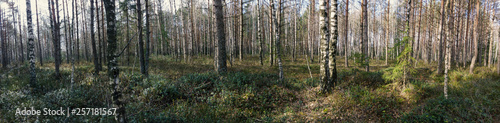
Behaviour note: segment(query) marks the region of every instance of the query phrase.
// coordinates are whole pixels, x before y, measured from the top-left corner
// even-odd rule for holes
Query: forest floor
[[[448,99],[443,98],[443,76],[435,74],[435,63],[427,64],[422,62],[418,63],[415,73],[409,77],[409,82],[405,83],[392,79],[394,60],[387,67],[384,60],[370,60],[370,72],[365,72],[363,68],[359,67],[350,60],[350,67],[344,67],[344,58],[337,57],[338,84],[332,93],[319,93],[319,65],[317,57],[310,64],[312,79],[303,55],[293,62],[289,57],[284,58],[284,70],[286,81],[278,82],[278,69],[277,64],[270,66],[267,56],[262,67],[258,56],[244,57],[241,61],[236,57],[232,65],[228,63],[229,72],[220,76],[213,72],[213,58],[206,56],[193,57],[191,62],[177,62],[169,56],[153,56],[150,61],[149,77],[145,78],[140,74],[138,61],[134,61],[126,67],[126,62],[120,62],[121,67],[120,80],[126,102],[127,117],[130,122],[465,122],[469,121],[490,122],[500,121],[500,74],[494,73],[494,69],[483,67],[477,67],[474,74],[468,74],[468,70],[460,67],[453,67],[450,72],[449,95]],[[44,122],[58,121],[63,122],[109,122],[115,119],[111,116],[15,116],[16,108],[33,107],[37,109],[47,108],[56,109],[60,107],[81,108],[107,108],[111,107],[109,80],[104,70],[98,77],[91,74],[94,69],[93,63],[81,61],[76,65],[75,78],[75,83],[70,82],[71,68],[70,64],[63,63],[61,70],[61,77],[58,81],[54,75],[54,64],[50,63],[37,67],[37,84],[30,88],[28,84],[29,78],[27,64],[21,65],[0,71],[0,122],[32,122],[38,120]]]

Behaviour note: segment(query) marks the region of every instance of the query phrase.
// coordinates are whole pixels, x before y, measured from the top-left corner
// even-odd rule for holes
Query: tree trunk
[[[144,70],[145,68],[144,74],[147,78],[148,76],[149,61],[150,55],[150,32],[149,23],[150,25],[149,20],[149,1],[147,0],[145,0],[145,9],[146,13],[145,11],[146,17],[146,46],[145,59],[145,63]]]
[[[362,26],[361,24],[362,32],[361,30],[362,36],[362,47],[364,58],[366,70],[368,73],[369,69],[369,65],[368,42],[368,21],[367,16],[368,18],[367,11],[367,0],[361,0],[363,1],[361,5],[362,9]]]
[[[426,52],[427,56],[427,64],[430,64],[431,60],[431,55],[432,51],[431,50],[433,38],[433,33],[432,33],[434,29],[433,25],[434,19],[433,14],[434,16],[433,12],[434,8],[432,7],[434,2],[433,0],[432,0],[428,3],[430,4],[428,10],[430,14],[429,14],[428,18],[430,19],[428,23],[428,32],[429,38],[427,42],[427,48]]]
[[[492,24],[490,24],[491,29],[490,36],[490,43],[489,52],[488,63],[488,67],[491,67],[493,60],[493,47],[494,43],[493,45],[494,39],[494,30],[493,30],[494,28],[493,23],[495,22],[495,17],[493,17],[496,15],[496,11],[494,9],[493,12],[492,16],[494,16],[491,18],[491,22]],[[496,8],[496,4],[495,5],[494,3],[493,8]]]
[[[338,22],[337,17],[338,5],[337,0],[332,0],[331,2],[330,0],[331,9],[329,14],[330,24],[328,24],[330,29],[330,41],[328,47],[329,47],[329,51],[328,56],[329,60],[328,65],[329,63],[329,81],[323,86],[323,90],[329,91],[334,87],[335,87],[337,80],[336,82],[337,77],[336,60],[337,47],[338,33]]]
[[[440,37],[438,49],[438,64],[437,73],[440,74],[442,73],[443,63],[441,62],[445,61],[443,59],[443,42],[446,41],[445,30],[445,4],[446,0],[442,0],[444,1],[441,1],[441,12],[440,29]]]
[[[467,17],[466,21],[467,21],[466,25],[466,29],[465,40],[467,43],[468,44],[469,44],[469,27],[470,23],[469,19],[471,16],[471,8],[472,0],[469,0],[467,9]],[[466,66],[467,60],[469,55],[466,55],[470,53],[471,52],[466,52],[467,50],[468,45],[465,45],[464,46],[464,51],[463,51],[464,53],[462,58],[464,69]]]
[[[30,83],[31,87],[34,87],[36,82],[36,78],[35,63],[35,55],[34,46],[35,48],[34,40],[34,36],[32,22],[32,16],[30,0],[26,0],[26,7],[27,17],[28,35],[28,49],[29,61],[30,67],[29,65],[30,75]],[[24,57],[23,58],[24,60]]]
[[[263,60],[263,54],[264,56],[263,48],[264,42],[261,37],[261,28],[260,23],[261,19],[261,15],[260,0],[257,0],[258,13],[256,14],[258,14],[257,19],[257,28],[258,32],[257,37],[258,35],[257,40],[258,40],[260,44],[259,49],[259,53],[260,63],[262,67],[264,65]]]
[[[73,10],[74,8],[75,12],[74,16],[76,16],[76,51],[75,49],[76,53],[76,61],[80,61],[80,57],[79,46],[80,46],[79,39],[80,41],[79,34],[80,36],[79,29],[79,25],[80,27],[79,23],[78,14],[79,16],[78,12],[78,8],[77,7],[75,7],[79,5],[75,2],[78,0],[74,0],[74,5]],[[37,20],[38,22],[38,18],[37,16]]]
[[[416,41],[417,41],[416,49],[415,54],[415,59],[420,59],[420,40],[422,40],[421,34],[422,34],[421,30],[422,26],[421,24],[422,18],[422,10],[423,2],[424,1],[420,0],[419,15],[419,19],[418,26],[419,24],[418,31],[418,36]],[[415,62],[415,66],[417,63],[418,62]]]
[[[42,53],[43,55],[41,48],[42,50],[41,43],[42,43],[40,38],[40,34],[39,21],[38,5],[37,1],[39,0],[37,0],[35,1],[37,20],[36,19],[37,23],[37,36],[38,42],[39,58],[40,66],[43,66],[43,60]]]
[[[115,25],[116,24],[115,9],[115,0],[104,0],[105,7],[106,11],[107,27],[107,48],[106,48],[108,53],[107,56],[109,61],[108,64],[108,74],[112,83],[111,82],[112,91],[113,107],[117,108],[116,111],[115,119],[118,122],[122,123],[126,123],[126,115],[125,104],[126,104],[123,100],[121,90],[123,89],[120,87],[119,76],[119,69],[117,59],[118,55],[116,53],[117,45],[117,41]]]
[[[476,2],[476,17],[474,23],[474,34],[473,41],[474,45],[473,50],[474,48],[474,53],[470,66],[469,73],[472,74],[475,66],[476,61],[478,58],[478,51],[479,53],[478,46],[479,30],[480,11],[480,1],[478,0]]]
[[[217,31],[217,35],[218,39],[217,44],[217,50],[216,54],[217,58],[217,64],[218,62],[216,69],[219,73],[224,73],[227,71],[226,58],[226,39],[225,30],[223,10],[223,5],[221,0],[214,0],[215,8],[216,19]]]
[[[282,62],[280,50],[281,30],[283,18],[282,10],[282,0],[278,0],[278,6],[275,10],[273,17],[276,17],[277,14],[279,17],[275,19],[274,24],[275,22],[276,28],[275,26],[276,34],[275,32],[276,38],[276,50],[279,69],[279,79],[282,83],[284,80],[284,75]],[[274,6],[276,5],[272,4],[274,8]]]
[[[320,67],[320,78],[322,85],[322,90],[324,91],[328,90],[330,84],[329,80],[329,63],[328,56],[330,35],[329,31],[328,10],[328,0],[319,0],[320,7],[319,9],[320,17],[319,15],[320,23],[320,34],[321,38],[320,43],[321,52],[320,62],[321,60]]]
[[[239,59],[241,63],[243,52],[242,53],[243,43],[243,17],[244,19],[243,12],[243,0],[239,0],[239,5],[240,3],[239,10],[240,8],[239,13],[239,29],[238,27],[239,31],[238,30],[239,34],[238,39],[239,41]]]
[[[3,30],[4,25],[3,20],[4,22],[2,9],[0,9],[0,33],[1,43],[2,59],[2,68],[5,69],[7,68],[7,49],[5,35],[2,30]]]
[[[106,52],[107,46],[106,48],[107,42],[105,41],[106,39],[106,34],[105,36],[106,32],[105,34],[106,27],[104,25],[105,21],[104,23],[105,18],[104,15],[104,10],[105,10],[103,1],[101,0],[101,26],[102,30],[101,28],[102,34],[101,33],[102,37],[102,52],[101,57],[102,55],[101,59],[102,57],[101,61],[102,61],[100,65],[102,71],[102,65],[103,61],[105,64],[107,61],[106,53],[107,51]]]
[[[389,57],[387,56],[389,56],[388,51],[388,46],[390,38],[389,35],[390,25],[389,27],[390,23],[389,25],[390,21],[389,22],[390,14],[390,0],[388,0],[387,3],[386,19],[386,32],[385,30],[386,35],[385,48],[385,65],[388,66],[388,61]],[[347,63],[347,60],[346,61]]]
[[[66,49],[66,63],[69,64],[70,55],[69,51],[70,47],[69,49],[70,44],[69,41],[70,41],[68,35],[69,34],[68,31],[68,22],[67,18],[68,20],[67,12],[65,11],[68,6],[67,7],[66,0],[64,0],[62,4],[63,6],[63,10],[62,8],[63,13],[64,25],[64,34]]]
[[[97,39],[97,46],[98,44],[97,50],[98,66],[99,70],[102,70],[103,58],[104,57],[103,54],[103,49],[104,43],[102,42],[104,42],[101,38],[101,32],[100,19],[99,21],[100,17],[99,10],[100,9],[98,4],[98,0],[95,0],[95,4],[96,8],[95,12],[96,16],[97,34],[98,38]]]
[[[88,31],[87,22],[88,22],[87,19],[86,15],[88,11],[85,11],[85,7],[81,7],[82,9],[83,16],[82,21],[84,23],[83,30],[84,33],[83,40],[85,55],[85,57],[86,61],[90,61],[90,57],[89,53],[88,42],[87,29]],[[82,1],[81,5],[85,5],[84,1]],[[95,66],[97,66],[96,64]]]
[[[59,11],[55,11],[58,10],[58,0],[55,1],[55,4],[54,1],[55,0],[51,0],[49,4],[50,4],[51,12],[51,17],[53,41],[54,50],[55,66],[55,74],[57,79],[61,78],[60,77],[60,72],[59,67],[61,62],[61,58],[60,37],[60,32]]]
[[[21,18],[20,14],[18,12],[18,17],[19,23],[18,21],[19,33],[19,39],[21,40],[19,40],[21,48],[19,49],[21,57],[20,55],[21,64],[22,62],[23,64],[25,59],[24,55],[24,51],[23,53],[24,47],[22,46],[24,46],[22,41],[22,37]]]
[[[312,64],[314,61],[314,44],[313,42],[315,38],[314,34],[314,30],[310,28],[314,28],[312,24],[314,24],[314,18],[315,12],[314,14],[315,8],[315,0],[311,0],[312,5],[309,7],[311,7],[309,11],[310,11],[308,21],[308,39],[309,43],[308,47],[309,45],[310,59]]]
[[[129,34],[130,36],[129,19],[129,6],[127,5],[125,9],[123,11],[126,21],[126,25],[125,26],[126,30],[124,31],[126,31],[125,38],[126,41],[130,41],[131,40]],[[125,55],[126,59],[125,57],[127,64],[127,66],[130,66],[130,58],[131,54],[132,54],[130,50],[130,46],[126,47],[126,57]]]
[[[94,62],[95,75],[99,74],[100,69],[99,64],[97,51],[95,39],[94,26],[94,4],[91,3],[94,3],[94,0],[90,0],[91,9],[90,12],[90,30],[89,28],[91,35],[91,39],[92,51]]]
[[[346,10],[345,19],[345,25],[344,32],[345,30],[344,43],[345,41],[344,46],[345,63],[345,66],[346,68],[349,67],[348,60],[348,48],[349,50],[348,43],[348,29],[349,19],[348,21],[349,13],[349,0],[346,0],[346,5],[345,12]],[[386,48],[387,50],[387,47]],[[387,57],[386,58],[387,60]]]
[[[444,94],[445,98],[448,98],[447,87],[448,89],[448,83],[449,79],[448,74],[450,67],[452,54],[451,53],[451,49],[453,41],[453,39],[448,39],[446,45],[446,56],[445,65],[444,82]],[[449,19],[449,22],[453,21],[453,12],[454,0],[452,0],[448,2],[448,3],[450,7],[448,10],[448,14],[451,15]],[[447,25],[449,26],[450,31],[454,30],[453,27],[455,26],[452,24]],[[451,32],[450,35],[452,35]]]
[[[138,35],[139,45],[139,49],[140,63],[141,73],[145,76],[147,75],[146,70],[147,72],[145,61],[144,44],[143,40],[143,36],[142,31],[143,33],[142,26],[142,16],[141,5],[140,1],[142,0],[136,0],[137,4],[136,3],[137,11],[137,16],[138,14],[137,21],[137,25],[139,36]]]
[[[273,34],[273,26],[277,26],[272,23],[274,23],[273,20],[274,17],[272,16],[274,5],[273,7],[274,3],[274,0],[270,0],[271,3],[269,7],[270,11],[269,9],[269,26],[270,24],[269,28],[270,38],[269,44],[270,58],[270,66],[272,66],[274,61],[273,52],[274,54],[273,49],[273,37],[276,37]]]
[[[296,54],[297,37],[297,18],[298,14],[297,10],[293,10],[294,12],[294,30],[293,28],[294,32],[294,39],[293,48],[292,57],[292,61],[295,62]],[[298,4],[296,2],[295,0],[295,4],[294,6]],[[297,9],[300,10],[300,8]]]
[[[189,43],[188,46],[188,51],[189,49],[188,56],[188,62],[190,62],[190,60],[193,54],[194,49],[193,44],[195,43],[195,39],[197,38],[195,26],[194,8],[195,6],[193,2],[193,0],[189,0],[191,1],[190,8],[190,15],[191,31],[191,42],[187,42]]]

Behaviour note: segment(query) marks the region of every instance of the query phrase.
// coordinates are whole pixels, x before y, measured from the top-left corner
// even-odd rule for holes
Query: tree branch
[[[122,55],[127,47],[129,46],[132,39],[134,39],[134,38],[137,34],[139,32],[136,32],[134,36],[129,40],[126,46],[122,49],[120,53],[115,56],[118,57]]]

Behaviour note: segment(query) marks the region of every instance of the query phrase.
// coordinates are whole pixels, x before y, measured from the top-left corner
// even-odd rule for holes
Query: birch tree
[[[279,70],[279,80],[282,81],[284,80],[284,75],[282,62],[280,50],[281,50],[280,46],[281,34],[281,30],[283,18],[283,13],[282,15],[283,8],[282,4],[283,4],[282,0],[278,0],[278,5],[274,12],[273,13],[273,17],[277,19],[274,20],[275,25],[276,25],[275,29],[276,43],[276,53],[278,62]],[[271,5],[274,7],[277,5],[273,4]],[[280,18],[276,18],[276,15],[280,16],[278,17]],[[270,1],[275,1],[273,0],[272,0]]]
[[[334,87],[337,81],[336,80],[337,78],[336,61],[337,46],[336,46],[338,38],[338,24],[337,19],[338,5],[337,0],[332,0],[330,1],[331,9],[329,15],[330,22],[329,26],[330,30],[330,41],[332,41],[328,43],[329,54],[328,52],[329,63],[328,61],[329,67],[328,65],[329,69],[329,81],[322,87],[324,91],[325,90],[328,91]]]
[[[448,39],[446,45],[446,55],[445,64],[444,87],[444,94],[445,98],[448,98],[448,94],[447,91],[449,78],[448,75],[451,64],[451,47],[453,39]],[[448,3],[450,7],[448,10],[449,15],[453,15],[453,6],[454,0],[450,0]],[[450,30],[453,30],[453,24],[449,24]],[[453,17],[451,16],[449,20],[449,21],[453,21]]]
[[[35,61],[35,55],[34,46],[35,48],[34,39],[33,29],[32,20],[31,2],[30,4],[31,0],[26,0],[26,9],[27,17],[28,35],[28,49],[29,61],[30,79],[30,85],[33,86],[35,85],[36,81]]]
[[[321,61],[320,66],[320,77],[322,84],[322,90],[325,91],[328,89],[330,83],[329,80],[329,63],[328,59],[329,55],[328,56],[329,46],[330,35],[329,31],[328,12],[327,6],[328,8],[328,0],[319,0],[320,7],[319,10],[320,17],[319,15],[320,23],[320,37],[321,35],[320,44],[320,50],[321,58],[320,56]]]

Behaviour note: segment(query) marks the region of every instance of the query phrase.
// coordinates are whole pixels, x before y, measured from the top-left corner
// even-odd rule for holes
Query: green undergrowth
[[[490,68],[484,67],[475,68],[474,74],[469,74],[467,69],[459,68],[452,69],[449,74],[450,79],[448,88],[449,98],[445,99],[443,95],[443,75],[436,75],[432,64],[422,67],[415,68],[415,73],[410,75],[405,85],[394,78],[394,68],[377,66],[376,71],[366,72],[355,67],[338,69],[337,85],[332,93],[320,93],[318,77],[318,66],[316,62],[311,64],[313,77],[310,76],[304,59],[297,59],[305,64],[295,63],[285,64],[286,80],[279,82],[276,67],[262,67],[253,59],[255,63],[251,65],[244,65],[246,61],[239,63],[235,62],[235,67],[230,67],[229,72],[220,75],[210,69],[212,64],[206,59],[198,59],[204,64],[195,65],[188,63],[163,63],[155,60],[162,59],[174,60],[166,58],[153,58],[153,67],[149,77],[143,77],[136,68],[128,66],[121,67],[120,80],[126,106],[127,117],[129,122],[491,122],[498,121],[500,112],[500,76]],[[52,116],[28,117],[15,115],[15,108],[33,107],[37,109],[46,108],[56,109],[60,107],[81,108],[111,108],[111,91],[106,71],[102,71],[98,77],[91,75],[94,67],[91,63],[82,62],[76,68],[75,83],[71,84],[70,79],[71,72],[68,65],[63,65],[61,72],[61,78],[57,80],[51,65],[37,68],[37,85],[28,86],[29,78],[24,73],[29,73],[26,65],[10,72],[0,79],[0,122],[84,122],[113,122],[114,116]],[[192,72],[202,68],[203,72]]]
[[[176,80],[165,80],[158,76],[152,76],[147,79],[136,81],[132,77],[129,88],[139,96],[132,102],[136,102],[136,108],[142,107],[149,110],[139,112],[136,117],[130,117],[132,121],[138,121],[141,119],[160,119],[168,122],[173,121],[198,122],[229,122],[246,121],[251,122],[261,118],[266,119],[272,118],[271,116],[281,109],[283,105],[296,101],[298,97],[294,90],[301,87],[296,87],[304,84],[292,84],[284,82],[277,82],[278,76],[264,73],[255,74],[236,72],[230,72],[220,76],[212,72],[203,73],[189,74]],[[143,102],[150,105],[142,105]],[[147,115],[149,114],[160,114],[158,115]]]

